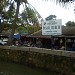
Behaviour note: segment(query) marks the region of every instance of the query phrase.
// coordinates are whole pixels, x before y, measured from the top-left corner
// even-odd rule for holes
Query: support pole
[[[65,51],[66,49],[66,36],[65,38]]]

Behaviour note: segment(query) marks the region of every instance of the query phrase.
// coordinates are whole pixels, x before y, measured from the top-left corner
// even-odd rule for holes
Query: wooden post
[[[65,51],[66,49],[66,36],[65,38]]]
[[[1,19],[0,22],[0,33],[2,28],[1,27]]]
[[[55,49],[54,48],[54,38],[51,34],[51,50]]]

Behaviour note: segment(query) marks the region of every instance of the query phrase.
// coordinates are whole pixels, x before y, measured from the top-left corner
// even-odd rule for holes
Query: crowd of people
[[[43,47],[42,44],[41,40],[39,40],[39,39],[35,42],[31,40],[25,40],[23,41],[19,40],[15,39],[17,40],[14,39],[13,41],[13,45],[18,46],[22,46],[31,47],[35,47],[42,48]]]
[[[54,39],[54,41],[51,41],[51,39],[44,39],[46,40],[36,38],[36,40],[35,41],[30,39],[28,40],[22,40],[24,39],[20,40],[15,40],[13,41],[13,45],[17,46],[21,46],[32,47],[42,48],[55,49],[60,50],[58,49],[64,50],[65,48],[65,46],[64,41],[61,40],[60,42],[59,39]]]
[[[52,39],[48,38],[50,39],[46,38],[42,39],[43,38],[39,39],[41,38],[35,38],[35,41],[33,37],[33,39],[27,39],[29,40],[25,39],[15,39],[15,37],[12,43],[13,46],[22,46],[31,47],[44,48],[52,49],[59,50],[63,50],[74,51],[75,49],[75,39],[74,38],[72,39],[70,38],[65,40],[64,38],[54,38]],[[0,38],[0,45],[7,45],[7,43],[8,39],[6,38]]]

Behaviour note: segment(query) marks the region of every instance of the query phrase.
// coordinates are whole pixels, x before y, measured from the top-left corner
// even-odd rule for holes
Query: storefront
[[[41,47],[46,48],[48,48],[62,50],[74,50],[75,49],[74,46],[75,48],[74,42],[75,44],[75,35],[74,37],[75,33],[75,27],[69,27],[63,26],[62,29],[62,35],[57,35],[53,36],[49,35],[48,36],[46,35],[42,35],[42,30],[40,30],[37,32],[31,35],[28,35],[27,38],[30,38],[34,40],[34,38],[36,42],[38,40],[36,39],[41,39],[42,44],[43,46]]]

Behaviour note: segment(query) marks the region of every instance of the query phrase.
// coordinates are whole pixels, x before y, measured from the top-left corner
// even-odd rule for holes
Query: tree
[[[21,34],[27,34],[27,28],[23,27],[24,26],[19,26],[17,29],[17,31]]]
[[[23,25],[27,25],[29,26],[27,27],[30,28],[29,25],[32,25],[33,29],[33,32],[37,31],[36,30],[35,31],[35,26],[37,26],[37,30],[39,29],[39,25],[38,27],[39,23],[39,19],[41,19],[41,17],[39,17],[39,16],[35,11],[33,7],[28,3],[27,8],[26,6],[24,10],[21,14],[22,22]],[[30,33],[29,29],[28,28],[28,34],[29,33]]]
[[[3,17],[4,23],[8,23],[9,20],[10,18],[10,16],[12,14],[12,12],[10,12],[12,9],[11,9],[13,6],[14,3],[16,3],[16,5],[14,5],[16,8],[15,8],[16,9],[16,12],[15,13],[12,21],[13,27],[12,27],[12,35],[11,35],[11,40],[13,40],[14,37],[14,33],[15,33],[15,27],[18,19],[18,15],[19,15],[19,7],[21,3],[24,2],[26,4],[27,3],[27,0],[0,0],[0,15],[1,15],[1,20]],[[6,8],[10,9],[7,13]],[[9,12],[10,12],[10,13]],[[9,14],[8,13],[9,13]]]
[[[16,9],[15,18],[14,18],[12,30],[12,34],[10,38],[12,39],[10,41],[12,44],[12,40],[14,39],[15,27],[16,29],[15,25],[16,27],[16,23],[18,19],[19,11],[19,7],[22,2],[24,2],[26,5],[27,1],[28,0],[14,0],[14,3],[15,1],[17,6]]]
[[[63,3],[69,2],[73,2],[75,0],[57,0],[60,2],[65,2]]]
[[[74,2],[74,0],[51,0],[51,1],[56,1],[56,3],[62,3],[63,2],[63,3]],[[46,0],[45,0],[46,1]],[[48,1],[48,0],[47,1]]]
[[[70,26],[75,26],[75,22],[68,21],[66,24],[66,26],[72,27]]]
[[[28,13],[31,13],[29,12],[30,10],[27,8],[28,1],[27,0],[0,0],[0,15],[1,15],[1,17],[3,16],[4,17],[3,19],[5,23],[8,23],[8,21],[12,23],[12,36],[11,36],[11,40],[13,40],[14,34],[15,33],[15,28],[16,28],[16,26],[20,20],[21,21],[19,17],[19,8],[22,3],[25,3],[26,9],[27,10],[26,13],[27,13],[27,15],[26,16],[27,19],[26,19],[26,22],[28,23],[31,19],[32,23],[34,23],[34,25],[38,24],[38,19],[37,18],[35,18],[35,14],[33,15],[34,16],[33,19],[30,18],[31,16],[29,16],[30,14],[28,14]],[[14,2],[16,5],[14,5],[15,6],[15,9],[16,11],[14,11],[14,13],[9,10],[8,12],[7,11],[5,11],[6,8],[10,8],[10,7],[12,8],[13,6]],[[73,0],[55,0],[57,4],[59,2],[59,3],[62,2],[62,3],[71,2],[72,1],[73,2]],[[12,14],[7,14],[11,12]],[[14,14],[12,15],[12,14]],[[54,0],[53,1],[54,1]],[[11,15],[11,16],[10,16]],[[12,17],[13,17],[13,18]],[[2,18],[1,18],[2,19]],[[29,18],[29,19],[28,19]]]
[[[51,20],[56,18],[56,16],[54,15],[50,15],[44,19],[49,20]]]

